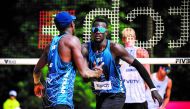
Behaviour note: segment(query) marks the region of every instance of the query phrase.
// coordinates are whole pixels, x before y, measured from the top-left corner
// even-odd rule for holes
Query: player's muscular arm
[[[163,103],[160,109],[165,109],[166,105],[169,103],[170,99],[171,92],[172,86],[172,81],[173,80],[169,79],[166,90],[166,93],[165,94]]]
[[[88,45],[86,43],[82,44],[81,48],[82,47],[81,51],[84,58],[85,63],[83,63],[87,65],[85,66],[88,66],[87,57],[88,59]]]
[[[47,63],[47,59],[48,55],[47,57],[49,49],[49,44],[44,50],[38,62],[37,63],[37,64],[34,69],[33,71],[33,75],[34,87],[34,93],[37,97],[41,98],[43,95],[43,93],[44,87],[40,81],[41,75],[41,70]]]
[[[119,57],[120,58],[124,61],[130,64],[132,64],[134,60],[134,57],[128,53],[122,45],[112,42],[111,43],[111,51],[112,53],[115,58]]]
[[[87,65],[88,64],[84,64],[85,62],[84,58],[81,52],[81,45],[79,39],[77,37],[73,37],[71,41],[70,42],[71,44],[70,45],[71,51],[73,58],[75,64],[79,72],[83,78],[91,78],[96,77],[98,78],[102,73],[103,72],[99,70],[97,71],[90,70]],[[102,65],[98,66],[101,67],[102,67]]]
[[[88,60],[87,62],[88,54],[88,47],[87,43],[83,43],[81,47],[82,47],[81,50],[82,54],[84,58],[84,62],[85,66],[88,66]],[[85,78],[83,78],[84,82],[89,82],[89,79]]]
[[[48,45],[44,50],[38,62],[37,63],[37,64],[34,69],[33,72],[33,74],[34,84],[38,84],[40,81],[41,75],[41,71],[40,70],[47,64],[47,60],[48,56],[47,57],[48,54],[50,45]]]
[[[147,50],[142,48],[138,48],[140,49],[137,49],[137,58],[149,58],[149,54]],[[150,70],[150,64],[143,64],[143,65],[146,69],[148,71],[149,75],[151,75]]]

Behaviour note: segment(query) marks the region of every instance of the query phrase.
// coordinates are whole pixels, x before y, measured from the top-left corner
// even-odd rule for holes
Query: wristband
[[[151,92],[157,90],[156,88],[151,88],[150,90]]]

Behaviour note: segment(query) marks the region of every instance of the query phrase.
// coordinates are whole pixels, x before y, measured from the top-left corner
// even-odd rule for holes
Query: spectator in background
[[[170,99],[171,92],[172,86],[172,80],[166,75],[170,73],[171,69],[172,68],[168,65],[162,65],[160,66],[159,67],[159,68],[157,72],[152,74],[152,78],[153,82],[157,89],[159,93],[163,99],[164,100],[162,105],[160,106],[162,107],[159,107],[157,102],[154,102],[152,98],[151,97],[150,92],[151,91],[147,90],[147,95],[148,109],[165,109],[166,105],[169,103]]]
[[[3,109],[21,109],[20,106],[20,104],[18,100],[17,102],[16,95],[17,97],[17,92],[15,90],[11,90],[9,93],[9,97],[3,104]]]
[[[121,66],[120,70],[121,70],[122,77],[124,81],[124,83],[126,90],[126,96],[125,103],[123,109],[148,109],[147,103],[146,100],[146,93],[145,95],[146,90],[145,83],[143,79],[140,75],[136,68],[125,62],[121,60],[120,62]],[[125,28],[122,32],[122,41],[124,44],[126,51],[128,51],[133,57],[138,58],[149,58],[149,56],[148,51],[142,48],[138,47],[135,46],[136,36],[135,30],[132,28]],[[143,64],[144,68],[145,67],[149,74],[150,76],[150,65],[148,64]]]

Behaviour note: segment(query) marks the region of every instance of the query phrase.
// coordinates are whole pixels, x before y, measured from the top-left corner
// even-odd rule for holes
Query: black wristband
[[[155,88],[155,87],[147,71],[141,63],[136,59],[135,59],[131,65],[135,67],[139,73],[140,75],[147,84],[151,90],[151,88]]]

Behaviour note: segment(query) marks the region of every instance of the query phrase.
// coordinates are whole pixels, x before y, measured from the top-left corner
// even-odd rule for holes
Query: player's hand
[[[104,64],[104,62],[102,62],[98,67],[94,61],[93,65],[93,67],[94,65],[93,70],[98,71],[96,72],[97,74],[96,73],[97,76],[95,77],[99,78],[103,73],[103,69],[102,68]]]
[[[159,104],[159,107],[162,105],[163,101],[162,97],[160,95],[157,90],[153,90],[155,91],[151,91],[152,97],[155,103],[155,100],[157,100]]]
[[[166,108],[162,106],[160,107],[158,108],[160,109],[166,109]]]
[[[41,82],[39,83],[34,85],[34,94],[38,97],[40,98],[43,97],[44,87]]]

